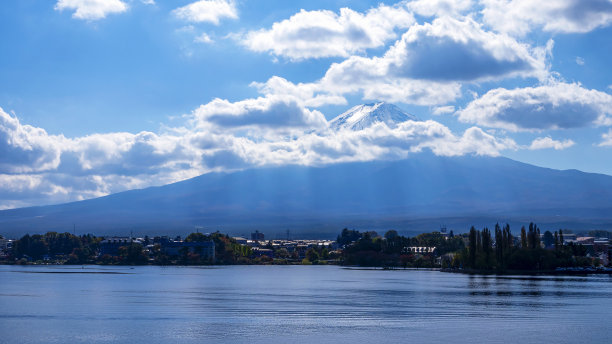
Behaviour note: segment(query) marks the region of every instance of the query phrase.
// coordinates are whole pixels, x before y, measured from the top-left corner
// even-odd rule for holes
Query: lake
[[[352,269],[330,266],[129,267],[79,266],[0,266],[0,343],[11,343],[330,343],[547,343],[612,342],[612,277],[605,275],[560,277],[490,276],[472,276],[431,271],[399,270],[392,271]]]

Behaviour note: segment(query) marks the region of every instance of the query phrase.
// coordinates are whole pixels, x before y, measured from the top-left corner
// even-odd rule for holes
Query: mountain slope
[[[612,177],[575,171],[561,171],[537,167],[504,158],[476,157],[471,156],[447,158],[422,153],[400,161],[381,161],[339,164],[322,167],[294,166],[254,169],[231,173],[211,173],[170,185],[130,191],[90,200],[59,205],[0,211],[0,227],[6,232],[33,232],[45,230],[71,230],[74,223],[80,231],[119,233],[132,229],[142,232],[155,233],[174,230],[186,231],[196,226],[242,234],[252,229],[282,232],[287,228],[296,229],[305,236],[335,233],[344,226],[360,228],[395,228],[401,230],[432,231],[443,222],[457,225],[456,231],[465,231],[470,224],[484,223],[490,226],[496,221],[524,222],[532,219],[561,226],[565,224],[586,228],[608,226],[612,221]]]
[[[404,112],[395,105],[382,102],[376,103],[358,105],[333,119],[329,122],[330,128],[334,130],[348,129],[353,130],[361,130],[377,123],[385,123],[388,127],[393,128],[398,124],[405,121],[410,120],[418,121],[419,119],[415,116]]]

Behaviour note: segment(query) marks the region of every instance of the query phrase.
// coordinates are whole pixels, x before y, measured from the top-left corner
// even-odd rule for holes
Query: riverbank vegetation
[[[9,264],[93,264],[116,265],[187,265],[282,264],[337,264],[349,266],[396,268],[443,268],[449,271],[488,273],[529,272],[553,271],[557,269],[588,268],[609,264],[609,239],[612,233],[604,231],[588,233],[599,238],[608,238],[595,245],[581,245],[574,235],[572,240],[566,240],[567,231],[546,231],[542,234],[538,226],[532,223],[527,228],[523,227],[517,237],[513,235],[508,224],[502,227],[498,223],[492,231],[485,227],[481,230],[472,227],[468,233],[456,235],[452,231],[424,233],[413,237],[402,236],[395,230],[386,231],[382,236],[373,231],[342,230],[335,241],[325,240],[248,240],[241,238],[234,238],[218,232],[209,234],[191,233],[185,239],[164,237],[124,238],[104,238],[89,234],[78,236],[68,233],[49,232],[44,234],[26,235],[12,242],[12,248],[0,256],[0,263]]]
[[[516,271],[531,271],[554,270],[558,268],[600,266],[600,258],[587,257],[587,250],[585,246],[571,242],[564,244],[563,231],[555,232],[546,231],[542,237],[537,225],[530,223],[528,230],[522,226],[519,238],[514,238],[511,234],[509,225],[502,227],[496,224],[493,235],[487,227],[480,231],[472,227],[468,235],[468,246],[459,253],[453,263],[452,267],[478,271],[490,271],[503,272],[511,270]]]

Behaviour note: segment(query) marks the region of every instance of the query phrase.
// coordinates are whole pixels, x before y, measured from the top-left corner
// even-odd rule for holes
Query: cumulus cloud
[[[256,88],[260,93],[269,96],[278,96],[293,97],[300,100],[306,107],[319,107],[325,105],[344,105],[348,103],[343,96],[336,94],[332,94],[323,90],[320,86],[315,83],[301,83],[295,84],[281,77],[274,76],[264,83],[255,82],[251,83],[251,86]]]
[[[383,56],[370,58],[358,56],[352,56],[339,63],[333,63],[322,78],[314,82],[295,84],[281,78],[272,78],[268,82],[253,84],[264,94],[291,94],[301,99],[309,101],[309,106],[318,106],[341,103],[345,95],[361,93],[364,100],[379,100],[429,106],[439,106],[455,100],[461,96],[461,85],[465,82],[477,82],[517,76],[544,79],[548,76],[547,57],[552,47],[552,40],[544,47],[531,48],[506,35],[484,31],[478,23],[468,18],[460,20],[446,17],[436,19],[431,23],[413,25]]]
[[[379,7],[371,9],[365,13],[360,13],[347,8],[342,8],[339,14],[327,10],[307,11],[303,10],[287,19],[273,24],[271,28],[248,32],[241,40],[242,44],[251,50],[259,52],[269,52],[274,55],[286,57],[293,60],[300,60],[310,58],[337,57],[344,57],[372,48],[381,47],[389,40],[397,36],[395,30],[409,27],[414,21],[412,14],[405,7],[380,5]]]
[[[13,173],[36,172],[53,169],[58,166],[59,162],[61,147],[65,141],[62,136],[51,136],[43,129],[21,124],[17,118],[9,115],[0,108],[0,173]]]
[[[521,0],[480,0],[484,7],[482,11],[484,22],[497,31],[520,36],[527,34],[534,28],[540,28],[544,31],[566,33],[583,33],[591,31],[597,28],[608,26],[612,21],[612,0],[553,0],[543,1]]]
[[[58,0],[55,6],[55,10],[61,11],[66,10],[74,10],[72,17],[77,19],[88,20],[97,20],[105,18],[108,14],[121,13],[127,11],[128,7],[126,3],[120,0]]]
[[[450,156],[472,154],[497,156],[504,149],[518,149],[512,139],[495,137],[476,127],[470,128],[460,135],[454,134],[449,128],[435,121],[407,121],[390,128],[382,122],[358,131],[329,129],[327,123],[319,112],[306,110],[297,99],[288,100],[263,97],[236,102],[217,99],[196,109],[189,117],[186,126],[166,129],[160,133],[142,132],[135,134],[121,132],[91,135],[73,138],[48,134],[42,129],[23,124],[16,118],[0,111],[0,207],[7,207],[71,201],[100,196],[130,189],[170,183],[213,171],[225,171],[264,166],[278,166],[292,164],[314,166],[343,162],[383,159],[400,159],[424,150],[429,150],[439,155]],[[292,130],[288,135],[270,135],[269,131],[282,133],[288,128]],[[261,130],[244,130],[255,126]]]
[[[500,128],[512,131],[521,131],[555,129],[563,129],[612,124],[612,96],[603,92],[583,88],[580,84],[556,82],[550,85],[512,89],[497,88],[489,91],[481,97],[468,104],[465,109],[458,111],[459,120],[463,122],[472,123],[488,127]]]
[[[234,0],[200,0],[174,10],[171,12],[178,18],[191,22],[206,22],[218,25],[223,18],[236,19],[238,18],[238,13]]]
[[[548,136],[546,137],[542,137],[534,139],[529,147],[530,150],[550,149],[561,150],[574,146],[575,142],[572,140],[568,139],[561,141],[552,139],[552,138]]]
[[[550,47],[531,48],[506,35],[485,31],[482,26],[472,19],[468,18],[461,20],[448,17],[436,18],[432,23],[412,26],[394,46],[386,53],[384,59],[389,63],[389,71],[397,75],[411,78],[441,81],[471,81],[516,76],[544,78],[547,74],[546,57]]]
[[[255,99],[248,99],[232,103],[227,100],[215,99],[209,103],[201,106],[194,112],[194,115],[201,126],[206,127],[210,125],[223,128],[242,128],[246,127],[279,129],[284,128],[301,128],[314,129],[324,127],[327,122],[323,114],[315,110],[311,111],[301,105],[299,99],[286,96],[275,96],[260,97]]]
[[[598,144],[600,145],[598,146],[612,146],[612,129],[611,129],[606,133],[602,134],[602,142]]]
[[[425,17],[442,16],[446,15],[455,16],[471,10],[474,4],[473,0],[415,0],[407,3],[406,7],[418,14]]]
[[[575,61],[576,63],[577,64],[581,66],[583,66],[585,63],[584,59],[581,57],[576,57]]]

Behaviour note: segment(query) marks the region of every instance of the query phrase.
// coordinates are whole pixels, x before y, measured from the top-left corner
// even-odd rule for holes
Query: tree
[[[305,255],[306,259],[312,263],[316,264],[317,263],[319,259],[319,255],[317,251],[313,248],[309,248]]]
[[[504,256],[504,251],[505,245],[504,234],[501,229],[499,225],[500,224],[496,224],[495,229],[495,242],[496,260],[499,268],[502,264]]]
[[[470,267],[474,268],[476,264],[477,239],[477,232],[474,226],[472,226],[469,233],[469,239],[468,250],[469,258],[468,263]]]
[[[185,242],[201,242],[210,241],[210,237],[198,232],[199,233],[192,233],[187,236],[185,240]]]
[[[362,236],[360,232],[355,230],[350,230],[346,228],[344,228],[339,236],[338,235],[337,242],[341,245],[346,245],[356,241],[360,239]]]
[[[521,248],[525,249],[526,248],[528,247],[527,236],[526,230],[524,226],[521,229]]]
[[[544,244],[546,248],[550,248],[554,246],[552,245],[555,245],[555,238],[551,232],[547,230],[544,234],[543,239]]]
[[[492,243],[491,234],[490,230],[486,227],[482,231],[481,235],[482,249],[484,256],[484,260],[483,264],[485,269],[489,269],[492,265],[491,257],[492,247]]]
[[[392,240],[398,237],[399,236],[397,231],[395,230],[389,230],[384,234],[384,238],[387,240]]]

